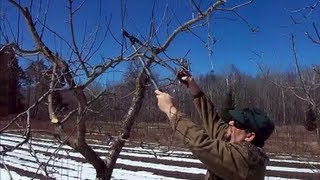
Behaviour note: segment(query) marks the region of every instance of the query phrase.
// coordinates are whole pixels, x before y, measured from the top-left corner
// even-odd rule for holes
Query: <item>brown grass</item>
[[[273,134],[266,143],[265,147],[266,151],[274,153],[307,156],[313,155],[314,156],[320,156],[320,135],[318,135],[316,131],[306,131],[303,126],[278,126]],[[171,134],[173,134],[171,127],[167,124],[163,123],[138,123],[133,126],[129,143],[134,144],[144,145],[151,144],[155,144],[159,146],[167,146],[167,148],[178,147],[183,147],[183,143]],[[107,141],[109,135],[116,136],[120,130],[120,123],[92,122],[87,122],[87,134],[88,139]],[[33,120],[31,126],[32,130],[45,130],[53,133],[54,129],[49,120]],[[16,130],[25,127],[26,123],[22,120],[19,120],[11,126],[9,130]],[[65,131],[71,132],[75,126],[72,122],[64,126]],[[0,122],[0,128],[3,128],[9,121],[1,119]],[[37,136],[44,135],[42,131],[41,133],[35,133],[32,135]]]

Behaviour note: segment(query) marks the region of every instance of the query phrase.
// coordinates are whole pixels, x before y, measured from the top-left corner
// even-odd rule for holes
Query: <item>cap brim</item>
[[[237,121],[243,124],[245,124],[245,122],[242,111],[236,110],[229,110],[229,114],[231,115],[232,119]]]

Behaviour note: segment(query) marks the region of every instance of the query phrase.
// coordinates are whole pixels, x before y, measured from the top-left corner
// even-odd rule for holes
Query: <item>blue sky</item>
[[[191,68],[193,74],[203,74],[213,70],[219,73],[225,72],[232,63],[242,72],[254,75],[259,71],[257,67],[251,60],[257,61],[270,68],[276,71],[289,70],[293,68],[293,54],[291,48],[291,44],[290,33],[296,34],[296,39],[299,61],[301,65],[320,64],[319,53],[320,46],[311,43],[304,34],[306,30],[315,35],[310,22],[315,21],[320,29],[320,3],[306,21],[295,26],[290,19],[290,14],[299,20],[307,11],[299,13],[290,13],[290,11],[300,9],[315,4],[316,0],[293,1],[291,0],[278,0],[266,1],[260,0],[242,8],[237,11],[253,27],[259,27],[258,33],[252,33],[245,22],[241,20],[231,12],[219,11],[213,13],[210,20],[210,28],[206,26],[192,31],[200,37],[197,37],[190,33],[183,33],[178,36],[168,48],[167,53],[172,57],[182,57],[190,50],[187,57],[192,63]],[[128,0],[126,18],[123,22],[125,29],[134,35],[146,37],[149,31],[151,12],[153,4],[155,4],[155,25],[159,25],[168,3],[169,9],[168,14],[165,19],[171,21],[168,30],[170,34],[178,26],[180,22],[184,22],[189,19],[196,10],[190,6],[192,1],[174,0],[170,1],[132,0]],[[76,28],[77,41],[80,45],[82,39],[81,37],[85,30],[85,24],[87,24],[87,32],[92,31],[96,22],[100,19],[97,17],[101,14],[111,21],[111,30],[118,39],[121,35],[121,15],[120,13],[121,1],[111,0],[106,1],[86,1],[82,9],[76,14],[74,23]],[[51,22],[47,25],[53,29],[66,39],[70,38],[68,26],[66,22],[67,18],[66,1],[52,0],[50,3],[47,22]],[[108,36],[100,51],[92,58],[92,63],[97,63],[101,61],[101,57],[113,57],[119,54],[119,47],[112,38]],[[45,33],[44,39],[46,43],[50,45],[52,49],[56,49],[63,54],[67,55],[67,48],[61,48],[59,40],[53,38],[53,34]],[[16,13],[6,1],[2,0],[1,5],[1,10],[7,14],[8,19],[13,19],[16,23]],[[209,59],[208,50],[202,40],[207,41],[208,31],[218,41],[209,47],[214,51]],[[159,36],[163,43],[167,36],[166,33],[165,22],[159,30]],[[28,38],[28,32],[24,32],[21,42],[27,47],[32,47]],[[194,2],[200,3],[200,9],[205,10],[212,1],[203,0]],[[230,1],[226,3],[224,8],[229,8],[235,5],[247,1]],[[39,1],[34,1],[34,7],[32,10],[34,13],[39,5]],[[255,55],[253,52],[260,54],[261,58]],[[24,22],[18,26],[24,27]],[[1,36],[1,43],[5,42]],[[99,2],[102,2],[101,9]],[[21,1],[24,3],[30,1]],[[99,36],[102,37],[102,31]]]

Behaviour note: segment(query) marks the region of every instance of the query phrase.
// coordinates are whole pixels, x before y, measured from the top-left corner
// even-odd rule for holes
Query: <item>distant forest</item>
[[[295,70],[284,72],[263,71],[254,77],[250,75],[240,72],[236,67],[232,66],[223,74],[216,74],[212,72],[200,76],[195,78],[207,96],[214,102],[222,117],[227,118],[227,109],[237,109],[245,107],[258,107],[264,109],[275,122],[279,125],[303,125],[309,130],[314,130],[319,122],[320,88],[320,81],[319,66],[300,68],[298,72]],[[5,53],[12,52],[9,48],[2,48],[1,61],[3,67],[10,67],[6,69],[1,68],[1,81],[0,98],[2,111],[2,116],[10,114],[16,114],[25,110],[34,104],[49,91],[50,80],[53,67],[48,66],[41,60],[34,61],[24,70],[18,66],[17,60],[14,56],[4,57]],[[120,122],[125,115],[125,109],[128,109],[134,92],[135,84],[135,77],[137,77],[138,70],[133,65],[128,67],[127,71],[121,81],[112,85],[104,85],[97,83],[93,83],[85,89],[85,94],[88,100],[94,99],[96,93],[105,90],[104,94],[90,105],[90,111],[86,112],[85,117],[87,121]],[[150,82],[146,82],[145,100],[136,121],[140,122],[147,122],[154,123],[166,122],[166,117],[157,109],[154,93],[154,88]],[[185,88],[176,82],[163,82],[157,78],[164,90],[174,95],[177,104],[181,111],[196,119],[197,116],[192,104],[192,99]],[[66,114],[77,107],[77,103],[68,91],[55,91],[52,95],[52,99],[55,113],[61,116]],[[44,121],[49,119],[48,105],[48,101],[42,101],[30,111],[30,117],[34,120],[40,120]],[[58,79],[55,83],[55,88],[63,88],[65,83],[63,78]],[[6,60],[7,66],[4,66]]]

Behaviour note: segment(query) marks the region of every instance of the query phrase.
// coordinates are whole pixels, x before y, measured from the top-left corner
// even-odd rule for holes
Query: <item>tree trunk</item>
[[[137,79],[136,79],[134,96],[131,103],[130,107],[126,115],[125,116],[122,126],[122,130],[121,135],[117,138],[116,139],[111,148],[111,151],[107,159],[108,175],[111,179],[111,175],[114,168],[117,160],[124,145],[126,140],[129,139],[131,130],[137,116],[141,108],[143,101],[145,91],[145,87],[144,85],[147,79],[144,69],[139,75]]]

